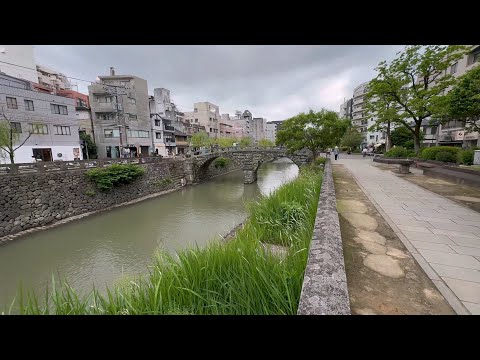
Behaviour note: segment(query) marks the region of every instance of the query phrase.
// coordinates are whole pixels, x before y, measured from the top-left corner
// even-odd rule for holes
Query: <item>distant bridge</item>
[[[223,157],[231,159],[237,166],[243,170],[244,176],[244,183],[248,184],[256,181],[257,177],[257,170],[262,163],[272,161],[281,158],[289,158],[298,166],[304,165],[312,160],[311,152],[307,151],[299,151],[292,154],[285,150],[271,149],[241,149],[237,150],[228,150],[194,156],[189,159],[187,166],[187,182],[199,182],[206,174],[209,166],[216,158]]]

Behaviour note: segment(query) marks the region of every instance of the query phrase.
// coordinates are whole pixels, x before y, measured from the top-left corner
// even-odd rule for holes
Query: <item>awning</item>
[[[374,147],[376,148],[383,145],[385,144],[375,144]]]

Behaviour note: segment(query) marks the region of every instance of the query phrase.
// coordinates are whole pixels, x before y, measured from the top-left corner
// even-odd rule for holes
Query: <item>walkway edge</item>
[[[423,257],[415,248],[396,225],[371,196],[358,180],[354,173],[347,168],[359,187],[381,215],[386,221],[414,258],[427,275],[432,281],[449,304],[458,315],[469,315],[471,314],[462,303],[461,301],[437,274],[434,270]],[[417,186],[419,185],[413,184],[411,184]],[[424,190],[430,190],[421,188]],[[446,199],[451,201],[450,199],[446,198]]]
[[[336,198],[332,172],[331,160],[327,160],[324,172],[314,229],[299,303],[297,315],[351,315],[344,260],[343,246],[338,215],[336,205]]]

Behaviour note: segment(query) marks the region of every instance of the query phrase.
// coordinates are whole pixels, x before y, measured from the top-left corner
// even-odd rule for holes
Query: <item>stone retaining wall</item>
[[[86,169],[12,175],[0,177],[0,244],[6,235],[12,235],[28,229],[49,225],[70,217],[94,211],[100,210],[131,201],[144,196],[181,187],[181,179],[186,177],[186,160],[178,159],[164,159],[160,162],[140,164],[146,171],[142,177],[129,184],[123,185],[106,192],[99,191],[94,184],[87,179],[85,175]],[[231,166],[216,169],[212,164],[204,180],[232,170]],[[171,178],[171,183],[166,185],[160,181],[166,178]]]
[[[342,241],[336,203],[335,191],[330,160],[327,160],[323,177],[314,230],[307,263],[298,311],[298,315],[344,315],[351,314],[346,278]]]

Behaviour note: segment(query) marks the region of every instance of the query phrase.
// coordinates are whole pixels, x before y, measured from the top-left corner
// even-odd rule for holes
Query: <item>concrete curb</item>
[[[328,159],[325,167],[315,223],[300,299],[297,315],[351,315],[349,296],[348,292],[339,219],[336,206],[336,200],[331,163]]]

